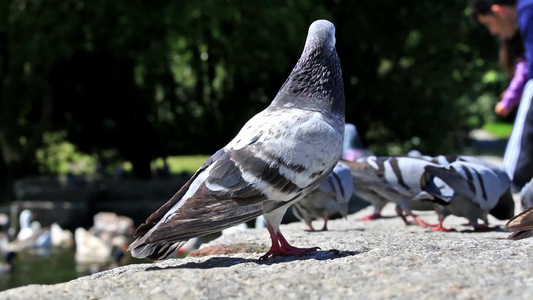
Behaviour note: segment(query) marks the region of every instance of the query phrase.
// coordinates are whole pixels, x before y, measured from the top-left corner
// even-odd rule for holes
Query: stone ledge
[[[366,209],[359,213],[349,216],[347,220],[333,220],[328,224],[331,230],[327,232],[306,232],[304,223],[295,223],[281,226],[282,231],[292,244],[303,247],[320,246],[321,250],[304,257],[286,257],[270,259],[264,262],[257,261],[262,253],[243,253],[174,259],[150,264],[128,265],[81,278],[65,283],[50,285],[31,285],[0,292],[0,299],[210,299],[233,298],[246,299],[259,298],[286,299],[414,299],[533,299],[533,252],[533,239],[511,241],[503,239],[509,234],[502,232],[473,233],[458,225],[465,223],[465,219],[450,217],[444,224],[457,228],[460,232],[441,233],[415,226],[406,226],[397,218],[388,218],[371,222],[360,222],[355,220],[371,210]],[[252,229],[241,233],[223,236],[207,245],[220,243],[228,245],[247,244],[260,249],[268,248],[269,240],[267,231]],[[435,223],[436,217],[431,213],[427,212],[420,216]],[[394,216],[393,208],[389,205],[383,214]],[[492,223],[501,224],[505,223],[491,219]]]

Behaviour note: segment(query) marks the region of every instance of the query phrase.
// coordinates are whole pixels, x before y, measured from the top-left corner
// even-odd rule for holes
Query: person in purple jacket
[[[503,39],[511,39],[519,30],[523,41],[524,53],[526,65],[527,78],[527,82],[523,91],[512,133],[509,139],[504,156],[504,168],[510,177],[513,183],[513,192],[517,192],[528,182],[533,178],[533,109],[531,102],[533,94],[533,0],[472,0],[471,13],[472,17],[480,23],[486,26],[490,33],[495,36],[499,36]]]
[[[504,117],[505,117],[519,104],[523,91],[528,79],[527,76],[527,67],[524,56],[523,42],[518,31],[512,39],[502,39],[499,55],[499,62],[506,72],[512,79],[507,89],[502,93],[500,101],[497,104],[495,108],[495,113]]]

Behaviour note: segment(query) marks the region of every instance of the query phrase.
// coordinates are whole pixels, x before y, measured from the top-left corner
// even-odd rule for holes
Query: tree
[[[346,120],[358,126],[367,145],[379,154],[398,153],[414,147],[426,153],[450,153],[472,127],[480,125],[483,120],[478,104],[472,100],[487,91],[495,95],[499,85],[484,85],[480,79],[486,70],[495,66],[496,50],[492,39],[465,16],[465,1],[452,0],[445,3],[408,1],[271,1],[258,5],[249,1],[223,2],[211,0],[159,2],[154,4],[143,1],[73,1],[12,0],[0,2],[0,70],[1,74],[0,133],[0,178],[13,178],[35,173],[34,152],[41,145],[43,132],[66,131],[66,138],[83,151],[104,157],[107,150],[113,149],[119,157],[132,162],[136,176],[147,179],[150,175],[150,161],[156,157],[188,153],[212,153],[225,144],[250,117],[268,105],[294,65],[302,49],[307,28],[314,19],[324,18],[332,20],[337,27],[337,47],[343,69],[347,101]]]

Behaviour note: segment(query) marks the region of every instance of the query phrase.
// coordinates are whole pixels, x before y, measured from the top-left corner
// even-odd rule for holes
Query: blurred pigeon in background
[[[343,149],[342,160],[349,161],[354,161],[359,158],[366,157],[373,155],[371,151],[367,150],[363,145],[356,127],[354,124],[346,123],[345,126],[343,142]]]
[[[421,177],[424,172],[424,167],[428,165],[438,166],[438,165],[422,159],[409,157],[378,157],[372,156],[364,159],[360,159],[354,162],[344,162],[350,167],[352,176],[354,180],[354,193],[364,199],[377,206],[375,213],[365,219],[370,219],[377,218],[380,211],[386,202],[394,202],[397,206],[396,211],[406,224],[410,224],[405,215],[413,217],[416,223],[425,227],[437,225],[428,224],[412,212],[412,206],[415,205],[417,210],[432,210],[435,205],[412,199],[421,192],[420,181]]]
[[[261,259],[273,256],[303,255],[318,248],[297,248],[290,245],[279,230],[280,222],[288,207],[319,186],[327,177],[341,157],[344,126],[344,89],[340,64],[335,48],[335,26],[328,21],[320,20],[311,24],[302,55],[270,106],[250,119],[231,142],[208,159],[185,185],[167,202],[138,227],[134,235],[136,239],[129,248],[134,257],[147,257],[155,259],[164,259],[170,256],[189,239],[217,232],[232,226],[255,218],[264,213],[272,243],[271,248]]]
[[[338,212],[345,217],[348,213],[348,205],[354,189],[353,181],[349,167],[344,164],[339,162],[327,178],[317,189],[303,197],[300,201],[296,202],[292,207],[293,212],[299,219],[304,221],[311,231],[315,230],[310,222],[319,218],[324,218],[323,232],[327,230],[327,222],[330,216]]]
[[[444,218],[450,214],[467,218],[472,226],[478,231],[490,230],[487,217],[489,213],[502,221],[511,218],[514,214],[514,202],[510,190],[510,181],[501,179],[501,175],[483,165],[461,161],[455,161],[446,166],[440,166],[430,165],[426,166],[422,181],[422,191],[415,199],[426,199],[438,203],[439,226],[433,230],[450,231],[442,225]],[[478,225],[478,219],[484,220],[485,225]]]

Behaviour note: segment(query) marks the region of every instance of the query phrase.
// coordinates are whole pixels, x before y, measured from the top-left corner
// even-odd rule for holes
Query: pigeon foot
[[[439,224],[435,227],[432,227],[431,230],[433,231],[437,231],[450,232],[457,231],[455,229],[447,228],[442,225],[443,224]]]
[[[417,216],[415,216],[414,219],[420,226],[425,227],[437,227],[439,226],[435,224],[431,224],[424,221],[419,217]]]
[[[269,257],[284,256],[302,256],[308,253],[316,251],[320,249],[319,247],[303,248],[299,248],[288,245],[291,247],[289,248],[285,248],[277,247],[279,248],[271,247],[271,248],[268,252],[259,258],[259,260],[265,260],[269,258]]]
[[[271,225],[267,223],[267,228],[271,236],[272,245],[269,251],[265,255],[261,256],[259,260],[265,260],[272,256],[272,257],[279,256],[302,256],[310,252],[316,251],[320,249],[319,247],[304,248],[300,248],[290,245],[283,235],[279,231],[275,233]]]
[[[381,214],[379,213],[374,213],[367,216],[363,217],[362,217],[356,220],[361,221],[369,221],[378,219],[382,218]]]

